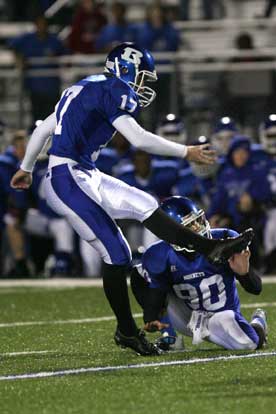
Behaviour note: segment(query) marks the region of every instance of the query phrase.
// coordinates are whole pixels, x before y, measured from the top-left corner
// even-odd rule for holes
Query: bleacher
[[[200,14],[200,0],[191,2],[191,20],[187,22],[177,20],[174,25],[181,31],[182,46],[178,53],[173,55],[164,55],[167,59],[166,63],[158,66],[159,72],[171,74],[171,89],[170,98],[172,111],[179,112],[178,101],[175,97],[180,81],[182,93],[185,97],[185,106],[192,110],[205,110],[213,99],[212,92],[217,85],[218,79],[225,70],[239,71],[243,70],[243,64],[232,64],[229,70],[229,60],[239,56],[246,56],[246,52],[239,52],[235,49],[234,40],[238,33],[243,32],[251,34],[255,43],[255,50],[249,54],[261,57],[269,56],[269,62],[259,62],[248,64],[244,67],[246,71],[262,70],[267,71],[274,70],[274,57],[276,53],[274,42],[276,28],[275,19],[265,19],[258,17],[263,13],[264,1],[237,1],[233,0],[225,2],[226,18],[218,20],[207,21],[199,20]],[[15,65],[15,59],[12,51],[7,48],[7,40],[33,29],[32,22],[14,23],[7,23],[3,22],[0,26],[0,42],[2,46],[0,52],[0,105],[1,115],[8,125],[23,127],[29,126],[29,102],[23,91],[22,73]],[[60,64],[58,69],[64,88],[75,79],[84,76],[88,73],[94,73],[100,70],[104,57],[99,55],[81,57],[75,55],[59,59]],[[139,21],[143,19],[145,12],[145,5],[151,3],[148,1],[132,1],[128,13],[130,21]],[[50,28],[64,37],[70,28],[54,26]],[[165,2],[172,7],[177,7],[177,1],[173,0]],[[59,4],[64,7],[69,2],[63,1],[57,1],[54,5]],[[157,60],[164,61],[164,56],[159,55]],[[176,71],[181,75],[176,79]],[[56,5],[53,11],[59,12]]]

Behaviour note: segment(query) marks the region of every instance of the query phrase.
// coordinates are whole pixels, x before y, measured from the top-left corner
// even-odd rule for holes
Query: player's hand
[[[187,154],[186,159],[189,161],[202,164],[211,164],[215,163],[216,159],[216,151],[211,149],[210,148],[210,144],[205,144],[201,145],[189,146],[187,148]]]
[[[232,272],[236,273],[241,276],[246,275],[249,271],[249,261],[251,254],[249,248],[239,253],[237,253],[232,256],[228,261],[230,268],[234,271]]]
[[[13,177],[12,176],[11,182],[10,184],[12,188],[17,189],[27,189],[31,186],[32,182],[32,174],[29,172],[24,171],[20,169],[19,169]]]
[[[163,323],[157,320],[149,322],[147,322],[144,327],[144,330],[148,332],[154,332],[159,331],[161,330],[169,327],[169,324]]]

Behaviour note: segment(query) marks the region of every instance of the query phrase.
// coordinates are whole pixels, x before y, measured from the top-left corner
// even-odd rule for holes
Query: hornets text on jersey
[[[181,253],[174,250],[173,247],[162,241],[155,244],[148,249],[144,255],[142,265],[148,276],[151,288],[156,288],[167,291],[173,290],[178,297],[184,300],[185,304],[192,310],[198,310],[214,312],[225,310],[232,310],[239,313],[240,305],[235,280],[235,275],[228,265],[213,265],[202,255],[198,254],[191,260]],[[213,238],[233,237],[237,235],[236,231],[225,229],[211,230]]]

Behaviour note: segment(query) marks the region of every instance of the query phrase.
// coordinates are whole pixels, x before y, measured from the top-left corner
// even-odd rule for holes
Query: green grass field
[[[8,287],[0,289],[0,410],[1,414],[58,414],[63,413],[136,414],[140,413],[179,414],[223,414],[227,413],[260,414],[273,414],[276,410],[276,312],[276,284],[265,284],[261,296],[254,296],[241,292],[244,315],[249,318],[257,303],[266,302],[269,324],[269,344],[264,351],[230,352],[206,343],[196,348],[192,346],[190,340],[186,339],[186,351],[152,358],[137,357],[131,350],[122,350],[114,345],[113,338],[115,322],[112,318],[100,319],[112,315],[101,288],[94,287],[76,288],[36,288]],[[75,374],[43,378],[5,379],[6,376],[44,372],[66,371],[71,369]],[[222,356],[270,353],[275,351],[275,355],[252,358],[232,359],[204,362],[200,359]],[[124,369],[81,373],[75,370],[80,368],[103,367],[116,367],[124,365]],[[200,361],[184,365],[159,366],[160,362],[196,360]],[[127,369],[126,364],[149,364],[155,362],[156,366]],[[133,302],[133,312],[140,312],[139,306]],[[142,326],[142,319],[137,318]]]

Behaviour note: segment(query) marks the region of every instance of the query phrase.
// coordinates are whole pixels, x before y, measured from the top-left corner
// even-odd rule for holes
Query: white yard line
[[[256,302],[258,303],[245,304],[241,304],[241,307],[244,308],[254,309],[255,308],[270,307],[274,307],[276,306],[276,302],[258,302],[260,303]]]
[[[0,280],[0,288],[32,287],[47,288],[63,288],[86,287],[103,287],[102,279],[86,278],[54,278],[52,279],[12,279]]]
[[[49,288],[65,288],[88,287],[103,287],[102,279],[86,278],[55,278],[53,279],[14,279],[0,280],[0,288],[9,288],[26,287]],[[276,284],[276,276],[266,276],[262,278],[263,284]]]
[[[14,327],[23,326],[32,326],[39,325],[37,326],[50,325],[71,324],[76,324],[91,323],[98,322],[115,320],[115,316],[105,316],[101,317],[90,318],[78,319],[59,320],[47,321],[26,321],[18,322],[4,323],[0,323],[0,328]],[[132,316],[136,317],[141,317],[143,313],[137,313]]]
[[[44,355],[47,354],[52,353],[56,353],[60,351],[54,350],[43,350],[41,351],[26,351],[16,352],[4,353],[0,353],[0,358],[6,357],[21,356],[35,355],[40,354]]]
[[[52,325],[79,324],[94,323],[106,321],[110,321],[115,320],[115,316],[109,315],[111,316],[106,316],[90,318],[76,319],[41,321],[23,321],[4,323],[0,323],[0,328],[20,327],[29,326],[39,326]],[[276,302],[261,302],[257,303],[245,304],[241,305],[242,308],[253,309],[263,307],[276,307]],[[133,317],[143,317],[142,313],[136,313]]]
[[[37,372],[32,373],[8,375],[4,376],[0,376],[0,381],[7,381],[11,380],[45,378],[56,377],[89,373],[105,372],[126,370],[131,369],[152,368],[156,367],[188,365],[221,361],[226,361],[255,358],[272,357],[276,357],[276,350],[271,352],[253,353],[249,354],[224,356],[204,358],[198,358],[187,360],[165,361],[161,362],[136,364],[113,366],[106,366],[83,368],[72,369],[55,371]]]

